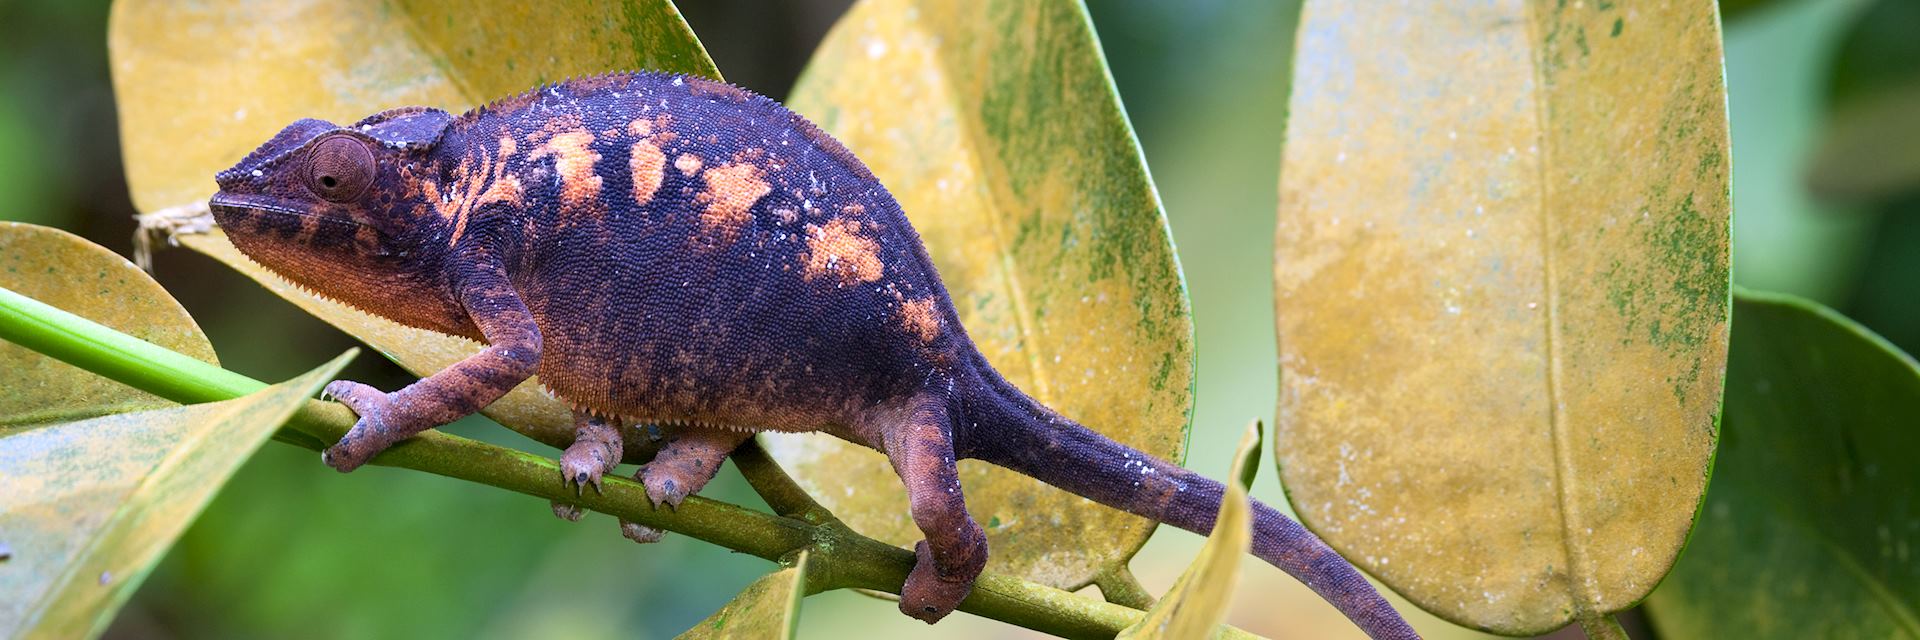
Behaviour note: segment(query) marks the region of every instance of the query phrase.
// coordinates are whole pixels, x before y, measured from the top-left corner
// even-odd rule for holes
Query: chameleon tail
[[[1211,532],[1224,491],[1222,484],[1123,445],[1054,413],[987,370],[976,397],[961,399],[956,422],[965,446],[963,455],[993,463],[1103,504],[1204,535]],[[1255,499],[1251,553],[1295,577],[1333,605],[1373,639],[1419,638],[1416,633],[1355,567],[1297,522]]]

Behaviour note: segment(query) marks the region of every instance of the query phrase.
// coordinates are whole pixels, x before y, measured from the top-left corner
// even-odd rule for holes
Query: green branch
[[[744,448],[735,463],[776,510],[795,517],[777,516],[695,496],[675,510],[654,510],[640,484],[624,478],[607,477],[602,491],[577,495],[563,483],[556,462],[545,457],[430,430],[375,456],[373,464],[412,469],[564,502],[775,561],[803,549],[812,549],[809,592],[860,587],[897,594],[914,561],[910,552],[853,532],[810,498],[757,445]],[[0,287],[0,338],[140,389],[184,404],[232,399],[263,388],[267,384],[137,339]],[[958,607],[962,611],[1064,637],[1110,637],[1142,616],[1142,612],[1011,577],[989,573],[981,576],[972,595]],[[275,439],[317,451],[346,434],[356,417],[341,405],[310,400]]]

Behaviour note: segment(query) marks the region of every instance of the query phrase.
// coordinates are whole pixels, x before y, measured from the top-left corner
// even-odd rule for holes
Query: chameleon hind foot
[[[623,451],[622,437],[617,427],[600,418],[583,414],[575,414],[576,437],[574,441],[567,449],[560,459],[564,483],[571,485],[577,493],[585,486],[590,484],[599,492],[602,476],[617,466],[621,459]]]
[[[576,432],[575,439],[560,459],[563,485],[571,486],[577,495],[585,485],[591,484],[597,492],[601,489],[601,481],[604,474],[616,467],[621,460],[623,449],[622,435],[617,427],[598,417],[577,412],[573,416]],[[584,508],[554,500],[551,504],[554,516],[576,523],[584,514]]]
[[[672,430],[656,458],[642,467],[636,477],[645,487],[649,499],[656,508],[664,505],[675,510],[687,497],[696,493],[715,477],[724,459],[753,433],[747,431],[687,426]]]

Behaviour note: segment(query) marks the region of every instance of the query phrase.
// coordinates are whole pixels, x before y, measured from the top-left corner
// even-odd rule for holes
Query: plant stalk
[[[913,553],[854,532],[829,514],[817,522],[763,513],[698,496],[688,498],[677,510],[654,510],[641,484],[621,477],[607,477],[601,491],[576,494],[564,484],[559,467],[550,458],[429,430],[376,455],[372,464],[412,469],[568,503],[774,561],[806,548],[813,553],[808,573],[819,572],[821,589],[862,588],[897,593],[913,564]],[[170,400],[197,403],[231,399],[265,388],[267,384],[143,341],[0,287],[0,338]],[[1140,611],[1000,574],[984,573],[959,610],[1039,631],[1069,638],[1109,638],[1144,615]],[[274,439],[317,451],[346,434],[357,419],[344,405],[310,400]],[[826,513],[755,445],[738,464],[776,510]],[[1242,631],[1223,626],[1224,633],[1246,636]]]
[[[1125,565],[1112,568],[1095,578],[1094,585],[1100,588],[1103,598],[1108,602],[1143,610],[1152,606],[1155,599]]]
[[[1609,615],[1596,613],[1594,614],[1577,616],[1577,620],[1587,638],[1591,640],[1630,640],[1624,629],[1614,617]]]

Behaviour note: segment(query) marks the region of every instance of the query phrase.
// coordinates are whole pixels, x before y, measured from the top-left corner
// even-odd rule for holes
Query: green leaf
[[[1152,455],[1177,461],[1183,456],[1192,403],[1193,337],[1187,297],[1163,212],[1084,10],[1076,0],[958,2],[925,0],[862,0],[830,32],[794,89],[791,105],[854,150],[898,199],[925,243],[970,335],[990,362],[1012,382],[1070,418]],[[977,461],[964,461],[960,467],[971,513],[986,529],[991,549],[989,570],[1074,589],[1126,563],[1156,525]],[[769,449],[813,495],[856,530],[894,544],[909,545],[923,536],[912,523],[900,482],[885,458],[868,449],[818,436],[768,437]]]
[[[1831,67],[1824,76],[1829,84],[1826,93],[1831,103],[1840,104],[1857,97],[1870,96],[1885,88],[1901,86],[1912,82],[1920,72],[1920,42],[1911,37],[1920,24],[1920,5],[1908,0],[1856,0],[1842,4],[1842,14],[1852,19],[1832,57],[1820,56]]]
[[[137,412],[7,431],[0,441],[0,536],[13,552],[0,573],[0,636],[33,638],[70,638],[98,636],[159,559],[243,462],[348,362],[351,352],[296,379],[235,400]]]
[[[1738,20],[1750,14],[1763,11],[1774,5],[1779,4],[1778,0],[1719,0],[1719,9],[1725,20],[1730,21]]]
[[[1821,198],[1841,202],[1871,202],[1891,199],[1920,187],[1920,116],[1920,73],[1906,85],[1885,88],[1871,96],[1862,96],[1836,106],[1829,115],[1806,170],[1807,187]]]
[[[1704,492],[1714,449],[1727,343],[1729,304],[1729,144],[1721,44],[1713,1],[1650,4],[1532,1],[1506,4],[1417,3],[1386,12],[1368,3],[1309,1],[1303,13],[1283,160],[1275,272],[1281,383],[1275,445],[1283,483],[1301,520],[1339,551],[1421,607],[1465,626],[1515,635],[1541,633],[1631,607],[1665,575],[1687,536]]]
[[[1194,639],[1219,635],[1219,627],[1225,620],[1237,580],[1242,558],[1248,551],[1251,540],[1251,510],[1248,492],[1249,471],[1259,465],[1262,437],[1261,423],[1256,419],[1249,426],[1236,451],[1232,468],[1238,480],[1227,484],[1214,529],[1191,566],[1181,575],[1167,595],[1153,605],[1142,619],[1119,633],[1116,640]]]
[[[1736,299],[1737,325],[1730,362],[1725,423],[1720,455],[1700,525],[1673,572],[1648,601],[1653,621],[1663,637],[1796,638],[1920,638],[1920,464],[1920,434],[1913,417],[1920,414],[1920,365],[1881,338],[1825,307],[1789,296],[1742,292]]]
[[[150,277],[114,253],[65,231],[27,224],[0,222],[0,286],[174,351],[217,365],[212,346],[185,310]],[[8,342],[0,341],[0,368],[10,379],[0,390],[0,427],[69,420],[173,405],[167,401]]]
[[[552,81],[615,70],[644,68],[720,77],[708,56],[669,0],[579,0],[549,3],[351,0],[274,3],[222,0],[185,5],[163,0],[126,0],[115,3],[109,28],[109,43],[128,177],[137,207],[146,213],[202,203],[217,189],[211,178],[297,118],[312,117],[347,123],[380,110],[403,105],[429,105],[457,112]],[[478,351],[479,346],[468,340],[401,326],[301,291],[240,255],[220,233],[184,233],[181,244],[216,258],[329,323],[362,340],[416,375],[429,375]],[[532,378],[483,413],[536,440],[564,449],[574,434],[568,408],[541,393]],[[630,452],[649,442],[629,429]]]
[[[805,594],[808,551],[801,551],[792,567],[787,567],[756,580],[719,610],[677,637],[682,640],[761,639],[787,640],[794,637],[798,622],[801,601]]]
[[[1879,0],[1859,11],[1832,63],[1826,120],[1817,146],[1805,167],[1807,186],[1816,196],[1839,203],[1885,202],[1920,188],[1920,116],[1920,56],[1920,41],[1912,36],[1920,27],[1920,4],[1909,0]]]

